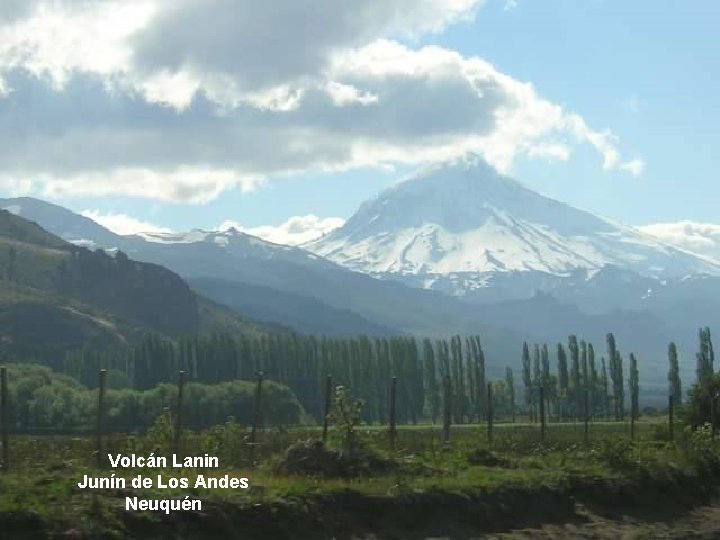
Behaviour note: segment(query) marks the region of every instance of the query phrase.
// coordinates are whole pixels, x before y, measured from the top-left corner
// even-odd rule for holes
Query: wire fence
[[[0,366],[0,457],[3,470],[45,464],[63,467],[69,464],[104,467],[108,464],[107,454],[169,453],[178,455],[199,456],[206,454],[221,457],[221,462],[229,467],[252,467],[281,453],[293,443],[307,438],[320,438],[324,441],[339,434],[330,422],[334,391],[331,377],[327,376],[325,392],[325,414],[322,424],[313,426],[266,425],[263,418],[263,372],[257,373],[249,425],[241,425],[231,418],[226,422],[201,431],[188,430],[184,424],[186,408],[202,406],[197,403],[187,403],[184,391],[186,378],[184,372],[179,373],[175,403],[148,428],[142,430],[133,425],[107,427],[106,372],[102,370],[98,373],[97,406],[95,416],[76,428],[59,428],[26,426],[21,430],[13,429],[7,369]],[[642,429],[652,429],[668,440],[674,439],[674,410],[672,397],[669,401],[669,416],[640,424],[635,422],[636,412],[632,411],[627,421],[607,421],[586,415],[579,420],[549,422],[543,405],[532,422],[513,421],[494,417],[492,384],[487,387],[488,417],[481,422],[453,425],[451,410],[452,398],[450,384],[443,384],[443,419],[439,424],[397,425],[394,394],[399,381],[394,376],[389,382],[387,421],[384,425],[357,426],[357,430],[372,444],[390,452],[434,451],[452,444],[457,439],[459,444],[479,444],[499,449],[511,449],[541,444],[566,445],[589,444],[592,438],[619,437],[638,438]],[[524,420],[513,411],[512,420]],[[543,391],[540,387],[541,404]]]

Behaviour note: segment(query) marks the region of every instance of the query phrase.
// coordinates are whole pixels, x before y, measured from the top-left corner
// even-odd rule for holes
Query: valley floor
[[[77,483],[85,474],[98,475],[93,465],[93,437],[15,435],[11,443],[12,468],[0,475],[0,530],[14,540],[34,540],[38,538],[119,539],[173,538],[185,540],[241,539],[246,540],[311,540],[322,539],[367,540],[576,539],[665,539],[720,538],[720,447],[707,430],[676,430],[676,441],[668,441],[664,421],[641,421],[636,439],[629,439],[623,423],[594,423],[587,445],[573,425],[551,425],[544,442],[540,441],[537,425],[499,425],[491,444],[481,426],[467,426],[453,430],[451,446],[440,445],[438,430],[430,426],[398,429],[395,450],[389,449],[386,433],[378,429],[363,430],[352,461],[336,461],[346,467],[368,467],[363,477],[327,476],[326,461],[340,459],[336,451],[307,438],[318,430],[307,428],[265,431],[254,456],[257,460],[249,464],[244,451],[245,430],[231,423],[202,432],[184,432],[183,444],[188,455],[200,455],[203,448],[212,448],[225,466],[204,475],[249,477],[251,490],[226,490],[213,487],[189,489],[107,489],[90,492],[78,489]],[[149,499],[183,498],[187,493],[204,501],[201,511],[164,514],[124,511],[124,497],[134,494]],[[110,454],[132,447],[143,456],[150,451],[168,454],[169,439],[155,428],[142,435],[116,434],[106,440]],[[148,472],[140,469],[116,469],[118,476],[131,477]],[[191,480],[204,471],[185,469],[181,474]],[[152,472],[168,477],[181,473],[165,469]]]
[[[716,500],[712,504],[696,508],[682,515],[612,515],[578,504],[576,508],[577,512],[577,520],[560,524],[549,524],[534,528],[526,528],[483,536],[486,540],[527,540],[574,539],[601,540],[656,540],[715,539],[720,538],[720,500]]]

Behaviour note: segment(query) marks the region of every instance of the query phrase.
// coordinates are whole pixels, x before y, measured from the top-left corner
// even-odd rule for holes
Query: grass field
[[[321,436],[318,428],[271,429],[262,431],[251,455],[246,428],[231,423],[199,433],[185,432],[182,439],[182,455],[217,455],[221,466],[217,469],[123,470],[95,470],[95,440],[91,437],[49,436],[15,436],[11,444],[11,469],[0,476],[0,524],[21,523],[23,528],[51,536],[72,530],[81,538],[142,538],[150,530],[180,538],[219,538],[240,523],[253,522],[244,538],[340,537],[366,534],[427,534],[468,534],[468,530],[504,530],[576,518],[574,500],[586,500],[596,505],[689,507],[708,498],[714,480],[720,479],[720,452],[706,430],[691,434],[677,426],[675,442],[669,440],[665,418],[638,421],[635,439],[631,441],[626,423],[598,422],[591,424],[588,445],[584,444],[582,424],[550,424],[542,443],[538,426],[525,423],[495,425],[491,445],[485,425],[454,426],[449,447],[442,444],[439,426],[399,426],[393,451],[385,427],[357,427],[358,447],[394,465],[391,469],[350,478],[328,477],[318,474],[282,474],[283,453],[294,443]],[[216,536],[196,536],[185,514],[125,513],[124,498],[132,494],[146,498],[200,497],[204,510],[190,522],[223,524]],[[81,490],[77,486],[84,476],[109,476],[112,472],[129,480],[137,474],[188,477],[190,489],[108,490]],[[105,449],[106,453],[170,455],[173,435],[167,423],[158,423],[146,435],[108,435]],[[197,475],[248,477],[250,489],[193,489]],[[338,431],[330,430],[329,448],[342,446]],[[380,519],[374,510],[379,506],[395,517]],[[322,535],[312,536],[314,527],[322,527]]]

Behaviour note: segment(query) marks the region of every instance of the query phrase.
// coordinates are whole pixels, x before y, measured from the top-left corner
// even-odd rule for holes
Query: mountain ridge
[[[345,267],[300,248],[279,245],[236,231],[193,231],[187,233],[149,233],[133,236],[99,234],[95,239],[97,247],[120,249],[135,259],[166,266],[193,284],[196,289],[239,313],[248,308],[260,319],[286,327],[305,317],[301,330],[329,335],[352,335],[360,327],[369,334],[386,335],[387,331],[431,337],[459,334],[482,334],[488,357],[515,364],[522,341],[552,343],[565,340],[570,332],[601,344],[606,332],[612,332],[639,356],[657,359],[651,364],[653,380],[664,381],[664,356],[668,341],[675,340],[681,353],[691,359],[697,326],[718,325],[720,278],[696,273],[689,279],[679,271],[674,278],[643,276],[631,268],[607,264],[590,270],[586,268],[572,269],[563,275],[531,271],[434,274],[432,287],[420,288],[397,283],[405,276],[397,274],[378,279]],[[37,201],[33,218],[41,224],[53,222],[42,211],[54,212],[54,206]],[[663,246],[662,256],[679,253],[693,264],[706,264],[701,258]],[[592,224],[600,219],[577,211]],[[600,225],[613,231],[614,224],[602,220]],[[477,286],[465,287],[465,281],[474,281]],[[72,212],[67,211],[66,218],[73,220]],[[85,225],[81,233],[91,234]],[[0,204],[12,204],[12,200],[4,200]]]
[[[0,210],[0,329],[0,351],[22,357],[49,356],[54,362],[61,361],[65,351],[90,346],[102,346],[133,341],[150,332],[175,337],[223,326],[237,331],[244,328],[248,331],[257,327],[247,320],[242,320],[228,309],[213,305],[193,292],[178,275],[156,264],[135,261],[119,250],[112,255],[102,250],[93,251],[70,243],[50,233],[35,223],[5,210]]]

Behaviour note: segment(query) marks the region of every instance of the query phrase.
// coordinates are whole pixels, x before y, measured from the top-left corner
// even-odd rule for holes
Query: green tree
[[[697,383],[702,386],[706,381],[714,372],[714,352],[709,328],[706,327],[699,330],[700,351],[697,354]]]
[[[669,369],[668,373],[669,391],[669,395],[673,397],[673,403],[677,406],[681,405],[682,401],[682,392],[678,358],[677,349],[675,343],[671,342],[668,348]]]
[[[703,385],[695,384],[688,393],[688,398],[687,402],[680,410],[679,415],[684,422],[694,428],[702,426],[706,424],[711,424],[714,418],[714,430],[720,429],[720,414],[718,414],[718,402],[720,394],[720,374],[713,373],[705,380]],[[715,406],[715,414],[711,414],[711,406]]]
[[[609,404],[610,400],[609,391],[609,384],[605,358],[601,356],[601,364],[600,387],[600,393],[602,401],[602,408],[603,414],[607,420],[609,414]]]
[[[631,408],[630,413],[633,419],[637,419],[639,414],[639,374],[637,360],[635,356],[631,352],[630,357],[630,367],[629,382],[631,397]]]
[[[571,386],[571,393],[573,417],[575,419],[579,418],[579,413],[581,409],[581,401],[582,397],[581,386],[581,376],[579,358],[579,349],[577,339],[575,335],[571,335],[568,339],[569,342],[568,347],[570,352],[571,366],[570,370]]]
[[[534,421],[533,408],[532,376],[531,371],[531,363],[528,345],[526,341],[523,344],[522,358],[523,370],[523,381],[525,392],[525,402],[529,412],[530,421]]]
[[[433,424],[435,424],[437,418],[440,413],[440,399],[434,349],[430,339],[423,340],[424,362],[424,376],[426,392],[427,409]]]
[[[590,401],[589,408],[590,406],[590,414],[593,418],[596,413],[596,403],[598,402],[599,386],[599,381],[595,361],[595,356],[593,344],[588,342],[588,362],[590,374],[590,393],[589,397]]]
[[[513,371],[510,367],[506,367],[506,384],[509,395],[510,407],[512,422],[515,423],[515,392]]]
[[[569,379],[567,360],[567,356],[564,347],[562,343],[557,343],[557,350],[558,374],[560,410],[561,409],[560,415],[563,420],[567,420],[568,414]]]
[[[540,396],[540,387],[543,385],[540,353],[540,348],[538,344],[534,344],[533,351],[533,377],[531,390],[533,397],[534,415],[536,419],[539,419],[539,414],[540,404],[539,400]]]

